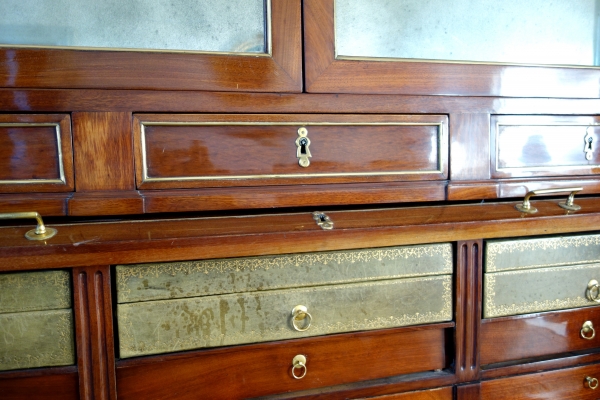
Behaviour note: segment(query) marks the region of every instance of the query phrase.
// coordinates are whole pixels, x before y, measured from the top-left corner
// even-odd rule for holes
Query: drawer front
[[[70,276],[67,271],[44,271],[42,272],[12,273],[6,274],[0,274],[0,314],[28,311],[60,309],[71,308]]]
[[[453,391],[451,387],[442,387],[444,388],[439,388],[427,390],[409,392],[389,395],[368,398],[374,400],[453,400]]]
[[[341,285],[236,294],[173,300],[120,304],[117,309],[119,330],[120,354],[121,358],[170,352],[189,349],[278,340],[353,331],[378,329],[452,320],[452,303],[451,274],[443,276],[393,280]],[[292,309],[299,305],[305,306],[310,316],[295,322],[300,329],[309,328],[302,332],[293,328]]]
[[[169,299],[263,290],[305,287],[327,284],[349,283],[363,281],[436,275],[452,273],[452,248],[450,244],[440,244],[382,248],[242,258],[148,264],[116,267],[118,303]]]
[[[584,264],[579,265],[560,267],[555,267],[510,271],[484,274],[484,318],[504,316],[596,305],[597,303],[585,297],[589,282],[594,279],[598,280],[600,276],[600,264]]]
[[[597,390],[592,390],[587,382],[586,378],[595,379],[600,379],[600,365],[595,365],[546,372],[481,382],[481,399],[527,400],[531,399],[576,400],[596,400],[599,395]],[[598,382],[594,381],[593,386]]]
[[[491,121],[492,131],[491,139],[492,153],[491,159],[492,178],[501,178],[543,176],[582,175],[600,174],[600,155],[598,148],[600,137],[600,117],[522,116],[493,116]]]
[[[135,119],[136,175],[139,189],[148,189],[275,185],[286,184],[309,184],[425,180],[441,180],[447,178],[447,158],[448,148],[446,116],[368,116],[332,115],[137,115]]]
[[[18,115],[0,115],[0,193],[37,192],[67,192],[74,190],[73,159],[70,116],[66,115]]]
[[[56,366],[71,365],[75,363],[72,310],[61,310],[38,311],[19,313],[0,314],[0,326],[2,330],[2,340],[0,340],[0,370],[9,370],[47,366]]]
[[[600,263],[600,235],[580,235],[576,236],[563,236],[533,239],[518,239],[487,241],[485,247],[485,272],[494,272],[523,269],[539,268],[557,266],[596,263]]]
[[[183,400],[203,398],[220,399],[248,398],[280,393],[297,391],[425,371],[431,371],[446,368],[445,339],[452,323],[432,326],[346,334],[257,345],[238,346],[231,348],[192,352],[186,354],[120,361],[117,365],[117,393],[120,400],[133,400],[154,398]],[[298,354],[306,357],[306,375],[301,379],[293,379],[292,374],[292,361]],[[295,373],[300,376],[305,370],[296,367]]]
[[[600,347],[600,334],[595,334],[600,326],[600,307],[591,307],[583,309],[537,314],[530,316],[511,317],[490,319],[483,319],[481,327],[480,356],[482,365],[578,351]]]

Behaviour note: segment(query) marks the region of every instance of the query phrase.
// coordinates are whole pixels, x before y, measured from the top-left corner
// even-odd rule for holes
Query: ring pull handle
[[[292,326],[296,331],[301,332],[307,331],[310,327],[312,322],[312,318],[311,314],[307,312],[307,307],[301,305],[297,305],[299,306],[294,307],[292,311]],[[305,321],[303,327],[300,327],[297,323],[301,321]]]
[[[586,291],[586,296],[588,300],[593,301],[597,303],[600,303],[600,286],[597,280],[593,279],[588,282],[588,283]]]
[[[26,232],[25,237],[30,240],[43,240],[51,238],[56,235],[57,231],[56,229],[45,226],[43,222],[42,218],[40,214],[36,212],[18,212],[14,213],[0,213],[0,220],[23,219],[36,219],[37,223],[36,228]]]
[[[581,207],[574,204],[574,195],[584,189],[581,187],[574,187],[572,188],[544,189],[529,191],[526,195],[524,199],[522,204],[515,205],[515,207],[518,211],[531,214],[536,213],[538,210],[530,204],[530,198],[537,195],[558,193],[565,192],[570,192],[570,195],[566,202],[559,203],[559,206],[568,210],[575,211],[581,209]]]
[[[598,379],[587,376],[585,379],[587,387],[593,390],[594,390],[598,387],[599,383]]]
[[[293,377],[294,378],[299,380],[305,377],[307,373],[306,361],[306,357],[303,355],[297,355],[293,358],[292,363],[292,369],[291,373]],[[296,370],[301,370],[297,373],[296,374]]]
[[[585,321],[580,331],[580,334],[582,338],[587,340],[591,340],[595,338],[595,330],[591,321]]]

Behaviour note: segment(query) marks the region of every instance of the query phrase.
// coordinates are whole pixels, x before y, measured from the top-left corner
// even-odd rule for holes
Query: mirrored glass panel
[[[216,52],[264,54],[269,52],[270,0],[0,0],[0,45],[35,46],[47,46],[89,48]]]
[[[409,0],[335,0],[335,22],[336,54],[338,58],[360,57],[458,61],[472,62],[591,66],[600,65],[599,44],[599,26],[600,0]]]

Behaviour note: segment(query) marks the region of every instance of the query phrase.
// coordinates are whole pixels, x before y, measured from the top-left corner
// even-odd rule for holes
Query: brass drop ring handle
[[[37,223],[37,227],[25,233],[25,237],[30,240],[43,240],[51,238],[56,235],[57,231],[56,229],[47,227],[44,224],[40,214],[36,212],[18,212],[14,213],[0,213],[0,220],[21,219],[36,219]]]
[[[312,318],[311,314],[307,312],[307,307],[301,305],[297,305],[299,306],[294,307],[292,311],[292,325],[295,330],[301,332],[307,331],[310,327],[312,322]],[[306,320],[303,327],[298,326],[296,322]]]
[[[569,198],[563,203],[559,203],[559,206],[568,210],[575,211],[580,209],[581,207],[574,204],[574,195],[584,189],[581,187],[574,187],[572,188],[544,189],[529,191],[526,195],[522,204],[518,204],[514,206],[518,211],[531,214],[536,213],[538,210],[530,204],[530,198],[537,195],[558,193],[563,192],[570,192]]]
[[[586,298],[587,296],[588,300],[593,301],[597,303],[600,303],[600,286],[597,280],[593,279],[588,282],[586,293]]]
[[[582,338],[587,340],[591,340],[595,338],[595,330],[591,321],[585,321],[580,331],[580,334]]]
[[[305,377],[307,373],[306,361],[306,357],[303,355],[296,355],[293,359],[292,364],[293,364],[291,373],[293,377],[294,378],[299,380]],[[301,370],[299,375],[296,374],[296,369]]]
[[[587,387],[593,390],[594,390],[598,387],[599,383],[598,379],[587,376],[585,379],[586,381]]]

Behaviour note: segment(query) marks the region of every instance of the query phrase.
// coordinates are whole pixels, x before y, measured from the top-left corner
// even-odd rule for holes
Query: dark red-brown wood
[[[334,17],[334,0],[307,0],[303,2],[304,12],[305,78],[307,92],[324,93],[363,93],[489,96],[552,97],[597,98],[600,94],[600,87],[598,80],[600,72],[595,69],[502,65],[439,63],[335,59]]]
[[[60,368],[47,368],[0,373],[0,397],[4,400],[79,400],[78,376],[76,367],[64,367]]]
[[[591,340],[587,340],[582,337],[580,332],[585,321],[591,321],[595,327],[600,328],[600,307],[592,307],[580,309],[512,317],[489,319],[483,320],[481,330],[481,364],[489,364],[569,352],[600,347],[600,334]]]
[[[76,334],[77,360],[79,372],[79,389],[82,400],[116,400],[115,360],[114,355],[114,340],[113,331],[110,268],[106,266],[94,267],[79,267],[73,269],[73,281],[74,303]]]
[[[71,139],[71,124],[70,117],[65,114],[7,114],[0,116],[0,193],[47,192],[69,192],[74,190],[73,167],[73,153]]]
[[[481,400],[481,396],[480,394],[481,388],[479,382],[474,384],[464,385],[460,385],[456,387],[456,400]]]
[[[397,375],[445,368],[445,329],[454,326],[448,323],[428,326],[395,329],[372,332],[354,333],[279,342],[189,353],[176,356],[151,357],[118,362],[117,381],[119,400],[156,398],[181,400],[208,397],[215,399],[225,399],[260,396],[374,379]],[[291,376],[292,359],[298,354],[306,355],[307,375],[298,381]]]
[[[456,306],[456,352],[455,361],[457,378],[461,382],[473,381],[479,379],[479,351],[481,311],[481,298],[482,288],[481,284],[482,274],[482,255],[483,243],[480,239],[476,241],[458,241],[456,249],[456,291],[457,295]]]
[[[455,113],[450,116],[450,168],[451,174],[450,179],[453,181],[476,180],[485,180],[490,178],[489,165],[490,155],[489,151],[490,147],[489,144],[490,138],[488,133],[490,129],[490,115],[486,113],[468,113]]]
[[[443,388],[439,388],[422,391],[411,392],[396,394],[375,397],[369,398],[375,400],[453,400],[453,391],[451,387],[445,387]]]
[[[580,400],[597,399],[599,394],[585,385],[586,377],[596,378],[600,377],[600,365],[594,365],[532,374],[481,382],[481,399],[515,400],[542,399]]]
[[[7,48],[0,49],[0,86],[22,88],[34,87],[45,88],[122,88],[145,89],[210,90],[273,92],[298,92],[302,90],[301,51],[301,17],[300,0],[278,0],[272,2],[272,56],[241,56],[217,54],[202,54],[154,52],[80,50]]]

